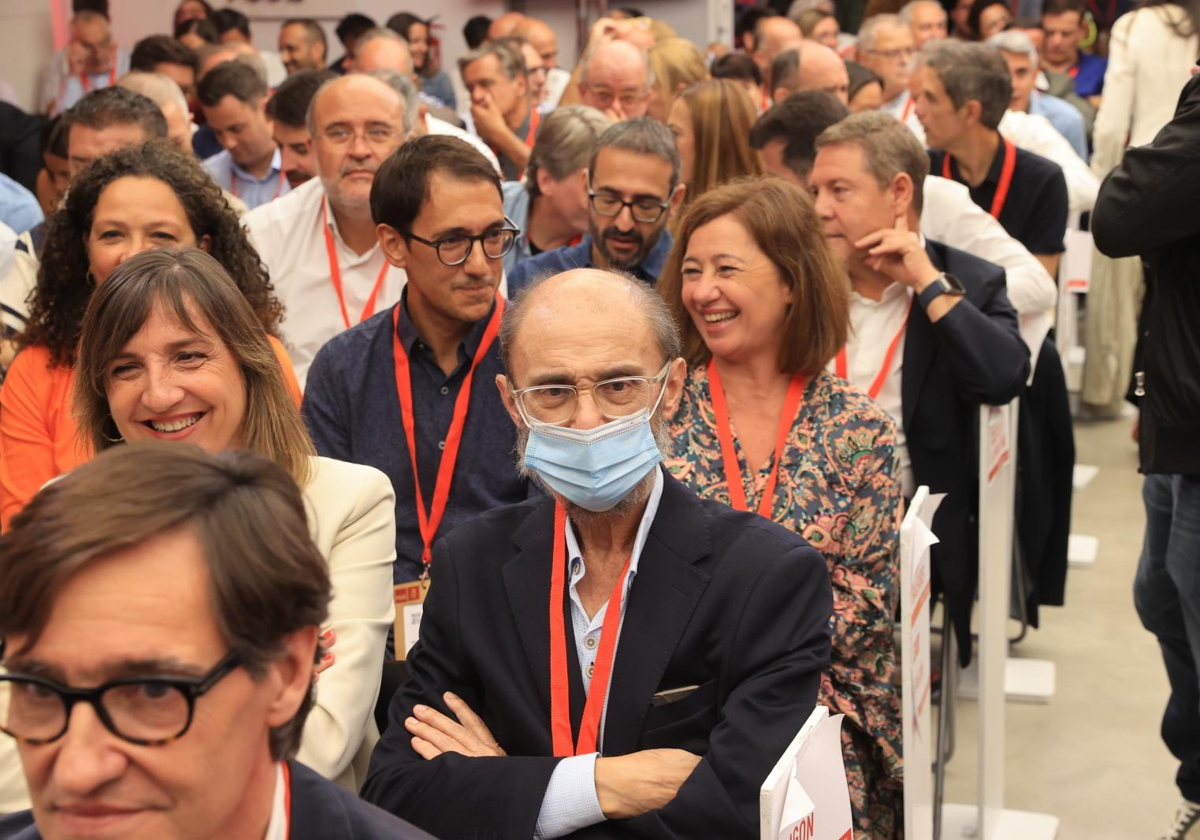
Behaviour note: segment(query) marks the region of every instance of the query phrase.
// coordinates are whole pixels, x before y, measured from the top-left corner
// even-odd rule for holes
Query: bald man
[[[492,41],[511,36],[518,25],[527,18],[523,13],[513,11],[505,13],[493,20],[488,29],[488,40]]]
[[[772,64],[771,72],[774,88],[772,99],[776,104],[792,93],[803,90],[822,90],[833,94],[844,104],[848,104],[849,79],[845,62],[831,49],[814,41],[805,41],[803,46],[782,51]]]
[[[788,18],[780,16],[768,16],[760,19],[755,25],[753,34],[754,46],[752,57],[762,74],[764,98],[761,109],[765,110],[770,104],[766,99],[768,92],[773,90],[774,85],[771,79],[771,67],[776,58],[783,50],[799,48],[803,42],[803,35],[798,25]]]
[[[494,380],[516,432],[520,471],[542,487],[546,495],[486,513],[453,529],[433,549],[434,582],[425,601],[420,639],[409,655],[410,679],[391,702],[388,727],[373,755],[363,797],[443,837],[489,836],[557,838],[582,830],[587,838],[757,837],[759,785],[812,710],[830,649],[827,625],[833,598],[824,560],[803,538],[763,517],[699,498],[661,468],[667,418],[682,401],[686,371],[680,338],[667,305],[653,289],[623,274],[580,268],[533,285],[506,307],[499,339],[505,371]]]
[[[379,70],[390,70],[412,79],[415,86],[419,88],[407,44],[401,36],[388,28],[378,28],[367,31],[359,38],[356,48],[355,72],[369,73]],[[429,113],[429,105],[419,101],[414,107],[418,108],[416,120],[416,135],[428,134],[454,136],[471,144],[500,171],[500,164],[494,152],[477,136]]]
[[[404,142],[404,100],[393,88],[367,75],[351,74],[325,83],[314,95],[308,114],[309,141],[315,155],[317,176],[286,195],[255,209],[245,218],[246,227],[274,283],[276,295],[289,314],[280,331],[302,385],[316,352],[333,336],[397,302],[406,279],[404,270],[389,266],[376,240],[369,199],[375,174],[386,158]]]
[[[582,63],[578,87],[580,103],[604,112],[615,121],[645,116],[648,110],[652,72],[646,51],[624,40],[603,41],[586,55]]]
[[[70,40],[64,49],[53,56],[51,68],[46,72],[43,98],[47,111],[54,115],[71,107],[89,91],[111,86],[130,69],[130,56],[114,44],[108,19],[98,12],[87,10],[76,13],[70,24]]]
[[[513,29],[513,35],[522,39],[540,56],[546,77],[538,110],[543,113],[549,113],[557,106],[570,81],[570,73],[558,66],[558,42],[554,30],[541,19],[526,17]]]

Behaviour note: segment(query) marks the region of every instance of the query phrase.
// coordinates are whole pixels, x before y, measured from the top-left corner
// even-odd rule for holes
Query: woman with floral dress
[[[674,475],[703,496],[755,511],[801,534],[826,557],[836,600],[830,626],[834,653],[819,699],[834,713],[845,713],[842,736],[857,838],[892,838],[903,834],[901,724],[892,628],[899,594],[898,516],[902,495],[894,454],[895,424],[877,402],[825,369],[847,340],[849,282],[828,248],[811,200],[799,189],[778,179],[747,179],[719,187],[699,198],[687,212],[659,286],[681,329],[691,374],[670,428],[674,449],[667,465]]]

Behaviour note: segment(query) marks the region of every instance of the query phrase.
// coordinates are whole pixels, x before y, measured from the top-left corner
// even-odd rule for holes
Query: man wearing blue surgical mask
[[[411,677],[391,703],[388,728],[374,753],[363,797],[441,836],[563,837],[757,837],[759,786],[813,708],[830,649],[827,627],[833,600],[824,560],[801,537],[759,516],[698,498],[660,467],[664,419],[680,401],[685,372],[677,329],[661,297],[633,277],[581,268],[533,284],[506,309],[499,337],[507,375],[496,376],[496,385],[518,432],[519,469],[544,487],[549,495],[486,513],[448,533],[433,549],[433,576],[417,644],[408,657]]]

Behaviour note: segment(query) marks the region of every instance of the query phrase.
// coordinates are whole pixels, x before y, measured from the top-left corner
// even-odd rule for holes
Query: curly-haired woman
[[[26,329],[17,339],[20,350],[7,375],[0,397],[0,526],[4,527],[44,483],[91,457],[90,444],[79,438],[70,405],[76,349],[84,314],[94,290],[121,262],[142,251],[158,247],[198,247],[208,252],[230,273],[271,339],[293,398],[299,403],[300,391],[285,351],[275,336],[284,311],[275,296],[266,271],[218,187],[194,159],[181,153],[165,141],[155,141],[98,159],[75,180],[63,206],[48,222],[47,238]]]

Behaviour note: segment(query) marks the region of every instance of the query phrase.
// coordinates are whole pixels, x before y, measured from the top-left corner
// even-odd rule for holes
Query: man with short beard
[[[280,330],[302,388],[309,368],[318,350],[335,335],[396,304],[407,277],[403,269],[389,265],[376,239],[369,201],[374,175],[387,157],[406,140],[403,98],[385,83],[365,75],[350,75],[326,82],[314,94],[306,116],[318,175],[283,197],[259,207],[245,217],[248,232],[270,274],[277,295],[289,314]]]
[[[539,276],[585,267],[622,270],[651,286],[655,284],[674,241],[666,226],[683,200],[685,187],[680,182],[680,161],[672,135],[665,125],[646,117],[616,123],[602,135],[584,176],[589,199],[589,232],[578,245],[561,247],[520,262],[508,276],[508,296],[514,297]]]
[[[651,288],[623,274],[586,268],[559,274],[531,287],[505,311],[499,339],[506,373],[494,381],[518,433],[519,467],[546,489],[549,495],[485,513],[449,532],[433,550],[433,576],[417,643],[409,655],[409,680],[391,702],[388,727],[374,753],[362,797],[443,837],[490,836],[619,838],[757,837],[759,785],[812,710],[830,650],[828,623],[833,599],[824,560],[802,537],[757,514],[737,511],[718,500],[701,500],[660,468],[664,420],[680,402],[686,371],[677,330],[665,303]]]

